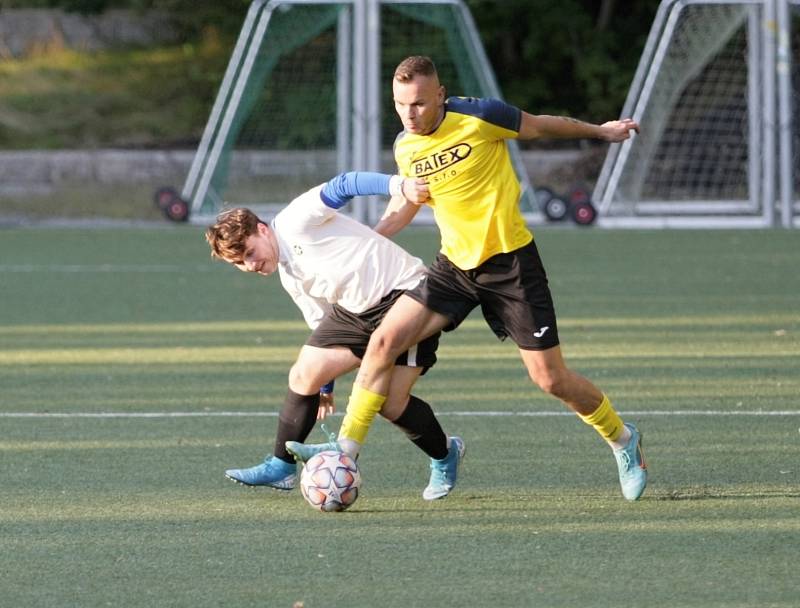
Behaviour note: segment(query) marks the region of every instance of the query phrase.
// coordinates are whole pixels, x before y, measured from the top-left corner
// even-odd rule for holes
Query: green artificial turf
[[[531,385],[512,345],[498,342],[477,315],[442,340],[439,362],[414,390],[434,406],[446,431],[463,437],[468,447],[457,489],[445,500],[427,504],[420,495],[429,475],[425,457],[386,421],[376,421],[359,462],[364,478],[363,494],[349,512],[323,515],[307,507],[299,493],[237,487],[223,477],[224,468],[253,465],[270,452],[289,367],[308,331],[276,278],[249,276],[210,259],[199,228],[182,226],[151,229],[12,229],[0,231],[0,556],[1,606],[233,606],[303,608],[501,606],[794,607],[800,594],[796,566],[800,536],[800,233],[788,231],[616,231],[540,228],[536,232],[556,301],[563,349],[568,363],[608,393],[624,417],[641,427],[650,471],[650,484],[641,502],[627,503],[619,493],[613,456],[596,434]],[[438,245],[434,230],[412,229],[398,240],[429,262]],[[337,403],[343,411],[352,378],[337,381]]]

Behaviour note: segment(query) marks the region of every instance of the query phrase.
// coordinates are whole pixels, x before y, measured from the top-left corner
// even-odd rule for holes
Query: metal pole
[[[337,171],[342,172],[346,171],[352,166],[351,131],[351,124],[350,120],[353,66],[352,59],[352,10],[350,6],[343,6],[339,14],[337,29],[337,139]]]
[[[668,0],[660,4],[658,8],[644,48],[621,113],[621,117],[631,117],[642,91],[660,42],[674,0]],[[592,199],[598,206],[601,213],[607,213],[612,202],[612,198],[618,179],[611,184],[611,176],[623,144],[611,144],[605,159],[592,195]]]
[[[378,172],[382,169],[380,160],[381,152],[381,45],[380,26],[381,22],[380,7],[380,0],[367,0],[366,9],[366,26],[365,30],[366,38],[366,71],[361,73],[366,75],[366,86],[365,90],[366,100],[365,133],[367,155],[365,165],[365,170]],[[366,198],[366,209],[362,209],[363,218],[358,218],[366,223],[373,224],[377,220],[378,214],[379,197],[374,196]]]
[[[777,42],[778,117],[779,141],[779,166],[781,226],[785,228],[792,227],[793,217],[793,194],[792,135],[792,105],[791,84],[792,64],[791,41],[791,25],[789,0],[778,0],[777,13],[777,25],[778,29]]]
[[[351,120],[353,144],[353,170],[365,170],[367,165],[366,125],[365,121],[367,111],[365,78],[366,72],[366,4],[367,0],[355,0],[354,4],[353,25],[353,111]],[[366,223],[366,208],[363,200],[356,198],[352,204],[354,217],[359,221]]]
[[[647,108],[656,80],[666,56],[673,33],[677,27],[679,15],[685,7],[685,2],[678,1],[671,4],[669,13],[650,65],[640,93],[632,110],[628,116],[640,122]],[[600,203],[598,209],[601,214],[606,214],[612,202],[612,195],[615,194],[624,168],[629,157],[631,148],[635,140],[629,139],[619,144],[617,156],[608,179],[608,186]]]
[[[250,36],[259,14],[268,0],[257,0],[250,6],[225,73],[200,142],[182,190],[182,197],[188,202],[192,197],[196,182],[207,158],[207,152],[211,146],[218,123],[243,57],[250,43]],[[192,204],[192,211],[198,211],[202,200],[198,205]]]
[[[208,160],[192,202],[192,210],[201,208],[209,189],[213,175],[240,104],[246,86],[259,52],[266,30],[274,9],[273,2],[270,2],[260,16],[245,58],[232,93]]]
[[[465,45],[470,52],[472,60],[475,65],[478,77],[483,80],[482,85],[490,96],[502,99],[500,88],[494,76],[494,71],[486,54],[476,25],[469,9],[462,1],[453,2],[455,14],[460,17],[461,29],[465,38]],[[517,141],[512,139],[506,141],[513,166],[516,171],[521,188],[521,201],[527,202],[534,211],[538,211],[533,187],[521,155]]]
[[[760,14],[759,7],[751,6],[748,15],[747,38],[747,80],[748,102],[748,199],[754,213],[758,212],[762,180],[761,175],[761,169],[762,133],[760,119],[762,114],[761,103],[761,65],[762,33],[759,18]]]
[[[764,30],[763,43],[763,72],[764,76],[763,89],[764,100],[762,105],[763,153],[763,185],[762,194],[763,216],[765,226],[772,226],[775,222],[775,181],[776,173],[775,150],[776,103],[775,84],[775,71],[776,63],[775,59],[776,43],[775,29],[776,21],[776,6],[777,0],[767,0],[764,5],[763,26]]]

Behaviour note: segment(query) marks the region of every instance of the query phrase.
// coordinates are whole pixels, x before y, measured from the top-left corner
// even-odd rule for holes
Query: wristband
[[[319,392],[322,394],[332,394],[334,390],[334,382],[333,380],[328,383],[324,385],[321,387]]]
[[[389,181],[389,188],[391,196],[404,196],[403,191],[403,186],[404,178],[399,175],[392,175]]]

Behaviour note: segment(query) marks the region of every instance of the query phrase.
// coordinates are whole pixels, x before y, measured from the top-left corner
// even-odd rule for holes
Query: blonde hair
[[[211,248],[211,256],[234,264],[241,263],[244,256],[247,238],[257,232],[259,223],[264,223],[251,210],[244,208],[234,208],[219,215],[215,224],[206,228],[205,237]]]
[[[402,83],[406,83],[412,81],[416,75],[427,76],[438,76],[435,65],[429,57],[425,56],[410,56],[399,63],[394,73],[394,79]]]

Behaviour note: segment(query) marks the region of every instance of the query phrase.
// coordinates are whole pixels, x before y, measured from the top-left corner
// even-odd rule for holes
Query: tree
[[[566,114],[590,120],[618,116],[660,0],[630,0],[623,8],[614,0],[560,0],[556,2],[530,2],[526,0],[467,0],[476,22],[506,99],[524,109],[537,113]]]

